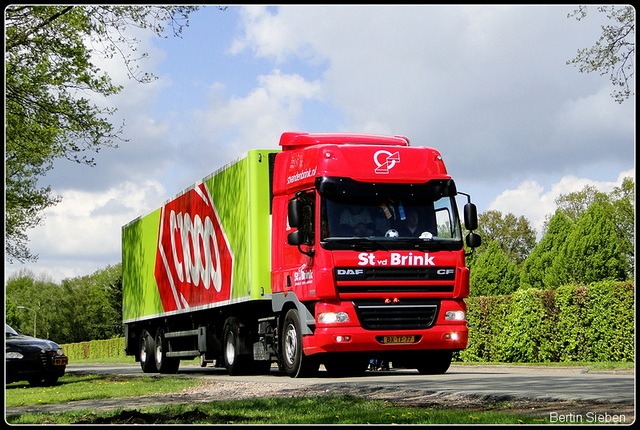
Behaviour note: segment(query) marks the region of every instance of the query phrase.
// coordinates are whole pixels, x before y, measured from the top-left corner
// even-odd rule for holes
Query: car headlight
[[[349,315],[345,312],[327,312],[325,313],[320,313],[318,316],[318,323],[324,324],[339,323],[349,322]]]
[[[6,352],[6,358],[9,359],[21,359],[23,358],[23,354],[19,353],[21,352],[13,351],[10,351]]]

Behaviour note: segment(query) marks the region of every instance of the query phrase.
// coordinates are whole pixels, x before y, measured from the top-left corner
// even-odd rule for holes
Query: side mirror
[[[480,246],[481,244],[481,238],[478,234],[471,232],[466,237],[466,243],[468,247],[472,248],[476,248]]]
[[[467,203],[464,207],[464,220],[466,229],[472,231],[478,228],[477,211],[476,206],[472,203]]]
[[[304,242],[303,234],[299,229],[288,234],[287,239],[288,244],[292,246],[299,246],[303,244]]]
[[[301,219],[302,207],[300,200],[296,198],[294,198],[288,202],[288,217],[289,225],[296,228],[300,227],[301,223]]]

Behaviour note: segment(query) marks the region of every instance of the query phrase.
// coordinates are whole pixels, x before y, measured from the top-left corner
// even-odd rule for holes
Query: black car
[[[32,385],[54,385],[60,377],[64,375],[69,360],[59,345],[54,342],[23,335],[6,324],[6,384],[27,380]]]

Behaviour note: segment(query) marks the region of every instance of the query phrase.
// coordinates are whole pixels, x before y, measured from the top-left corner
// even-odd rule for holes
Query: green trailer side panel
[[[223,277],[231,276],[231,293],[228,301],[211,303],[197,308],[202,309],[250,300],[260,300],[271,293],[270,270],[270,199],[268,154],[274,150],[253,150],[202,180],[210,195],[233,257],[232,274],[223,273]],[[125,322],[157,317],[165,315],[156,277],[158,257],[161,207],[153,212],[134,221],[124,227],[122,232],[123,258],[123,318]],[[174,310],[171,314],[190,312],[190,308]],[[179,197],[182,192],[164,205]],[[171,250],[165,248],[165,253],[169,254]],[[166,273],[163,266],[160,271]]]
[[[238,300],[248,295],[249,275],[249,269],[248,252],[249,244],[247,235],[248,227],[247,209],[248,205],[247,197],[248,193],[247,174],[247,158],[244,158],[228,166],[204,181],[210,193],[233,254],[233,278],[231,296],[231,300]]]
[[[271,293],[270,258],[271,227],[270,204],[269,169],[268,153],[274,151],[261,151],[257,150],[249,152],[248,157],[249,168],[248,172],[249,194],[249,214],[250,226],[249,231],[251,247],[250,251],[251,277],[251,299],[260,299],[263,295]]]
[[[154,275],[160,214],[159,209],[123,227],[122,233],[123,267],[123,319],[126,320],[139,317],[143,315],[154,315],[162,312],[162,304]]]
[[[269,174],[268,153],[274,151],[253,150],[248,152],[246,157],[224,169],[205,181],[210,192],[234,254],[234,261],[232,299],[262,299],[264,294],[270,294],[270,213]]]

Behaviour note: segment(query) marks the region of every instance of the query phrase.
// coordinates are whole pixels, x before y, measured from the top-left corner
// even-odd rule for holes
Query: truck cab
[[[463,235],[455,197],[458,193],[438,150],[425,147],[411,147],[407,137],[352,134],[313,134],[283,133],[280,142],[283,151],[276,155],[273,179],[273,196],[271,260],[272,304],[274,312],[281,316],[278,328],[282,366],[291,377],[314,372],[321,362],[331,373],[357,373],[365,369],[372,358],[392,361],[394,367],[416,368],[423,373],[442,373],[448,369],[453,352],[467,346],[466,307],[463,300],[469,293],[469,271],[465,266]],[[467,230],[476,229],[475,207],[469,202],[465,207]],[[466,240],[469,247],[479,246],[479,236],[471,232]]]

